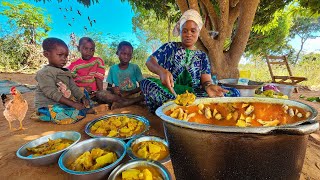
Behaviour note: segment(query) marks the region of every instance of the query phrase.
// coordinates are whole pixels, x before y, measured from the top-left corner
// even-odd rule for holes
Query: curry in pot
[[[202,104],[186,106],[178,106],[169,110],[164,113],[173,118],[185,121],[205,124],[209,124],[225,126],[251,127],[266,126],[277,126],[281,125],[290,124],[307,119],[311,114],[311,113],[303,109],[298,107],[285,105],[281,104],[275,104],[259,102],[252,102],[248,103],[242,102],[236,102],[232,103],[220,103]]]

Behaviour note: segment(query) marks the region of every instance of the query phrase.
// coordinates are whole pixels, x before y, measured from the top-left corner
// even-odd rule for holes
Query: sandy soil
[[[56,164],[45,166],[36,167],[18,158],[15,154],[18,149],[24,144],[39,137],[53,132],[67,130],[73,130],[81,132],[82,136],[81,140],[91,138],[84,133],[84,128],[87,123],[95,118],[105,114],[122,113],[131,113],[144,116],[151,122],[151,129],[146,133],[149,134],[164,137],[163,129],[161,121],[158,117],[148,112],[145,107],[137,106],[133,106],[109,111],[95,115],[89,115],[81,121],[72,125],[57,125],[50,123],[41,122],[30,119],[31,115],[34,111],[34,92],[24,93],[23,95],[30,105],[23,125],[28,129],[24,130],[9,132],[8,122],[5,119],[2,113],[4,106],[0,105],[0,153],[0,176],[5,179],[70,179],[70,176],[63,172]],[[317,131],[309,136],[308,146],[300,179],[303,180],[315,180],[320,179],[320,131]],[[35,84],[34,75],[20,74],[14,74],[0,73],[0,79],[5,79],[28,84]],[[310,91],[302,87],[298,93],[294,93],[291,99],[301,101],[310,105],[320,111],[320,103],[309,102],[304,100],[299,99],[299,95],[302,94],[307,97],[316,96],[320,96],[320,91]],[[167,167],[172,174],[173,172],[172,165],[168,162]],[[14,122],[12,127],[18,127],[20,123]],[[316,120],[320,120],[319,114]]]

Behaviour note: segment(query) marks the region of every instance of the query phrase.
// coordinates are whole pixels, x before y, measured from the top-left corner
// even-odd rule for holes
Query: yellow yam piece
[[[98,127],[95,123],[93,126],[91,126],[90,130],[92,131],[96,131],[99,127],[99,125]]]
[[[143,172],[143,180],[153,180],[153,177],[151,171],[147,169],[143,169],[142,174]]]
[[[229,113],[226,118],[228,120],[230,120],[232,117],[232,113]]]
[[[147,147],[145,146],[141,148],[137,151],[138,156],[142,158],[147,158],[148,156],[148,154]]]
[[[105,131],[107,130],[101,127],[99,127],[95,132],[96,133],[100,133],[98,134],[102,133],[100,134],[104,133],[108,133]]]
[[[99,148],[95,148],[91,150],[91,155],[93,159],[97,159],[98,157],[102,156],[103,153],[105,153],[105,151]]]
[[[116,158],[115,159],[116,155],[112,152],[110,152],[102,156],[97,158],[96,160],[96,164],[95,164],[93,169],[98,169],[105,166],[105,165],[110,164],[114,162],[115,162]]]
[[[246,127],[246,122],[243,120],[239,119],[236,124],[236,126],[241,127]]]
[[[117,131],[113,130],[111,130],[108,135],[110,137],[114,137],[119,133]]]
[[[116,120],[112,121],[112,124],[117,127],[120,127],[122,123],[121,123],[120,119],[114,119]]]
[[[195,101],[196,97],[193,93],[189,93],[187,90],[186,93],[179,95],[177,97],[174,101],[176,104],[184,106],[189,105],[193,103]]]
[[[128,127],[130,130],[134,130],[136,128],[137,124],[136,122],[132,121],[128,123]]]
[[[81,166],[81,164],[84,168],[85,169],[89,169],[91,168],[93,164],[92,157],[89,151],[87,151],[84,153],[79,157],[78,157],[74,163],[77,165],[77,164]],[[72,169],[75,170],[80,171],[77,169]]]
[[[155,161],[159,159],[160,157],[160,153],[155,153],[157,154],[150,154],[148,159],[155,160]]]
[[[120,129],[120,132],[123,133],[128,133],[132,130],[128,129],[130,128],[124,127]]]
[[[122,172],[122,180],[139,180],[139,177],[140,171],[136,169],[128,169]]]
[[[151,154],[160,153],[161,149],[161,146],[159,146],[155,144],[149,143],[149,151]]]

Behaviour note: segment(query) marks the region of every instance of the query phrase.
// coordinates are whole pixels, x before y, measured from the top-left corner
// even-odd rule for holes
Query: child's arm
[[[105,68],[104,61],[100,58],[98,58],[96,59],[98,63],[97,64],[95,72],[96,70],[96,72],[94,76],[96,83],[96,84],[98,91],[104,90],[103,89],[103,81],[105,74]]]
[[[102,80],[99,78],[95,77],[95,80],[97,85],[98,91],[104,90],[103,89],[103,80]]]
[[[62,96],[59,101],[59,103],[64,104],[68,106],[72,107],[78,110],[84,109],[85,108],[84,104],[77,102],[75,102],[69,99],[64,97],[65,96]]]

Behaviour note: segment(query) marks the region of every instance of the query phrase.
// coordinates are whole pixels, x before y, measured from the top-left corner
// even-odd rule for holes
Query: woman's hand
[[[222,97],[225,95],[223,94],[228,92],[228,90],[226,90],[217,85],[211,84],[209,84],[209,85],[205,87],[205,89],[209,97]]]
[[[160,78],[161,81],[163,85],[167,87],[171,92],[173,94],[175,94],[175,92],[173,88],[174,86],[173,76],[170,71],[166,70],[167,69],[162,69],[159,74]]]

